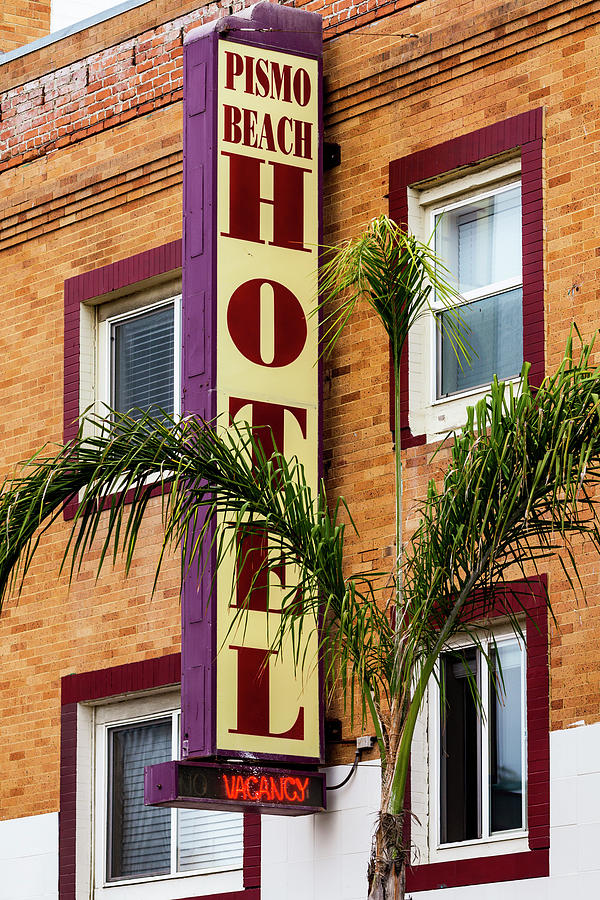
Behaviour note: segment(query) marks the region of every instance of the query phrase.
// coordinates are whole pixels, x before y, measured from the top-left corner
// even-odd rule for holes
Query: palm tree
[[[226,432],[193,418],[174,421],[164,417],[115,415],[110,421],[91,417],[92,432],[84,422],[77,438],[67,446],[38,454],[17,477],[5,483],[0,499],[0,598],[26,573],[44,530],[60,515],[64,503],[76,499],[78,506],[65,556],[74,572],[94,542],[101,540],[100,567],[108,556],[123,551],[128,569],[155,478],[169,484],[163,494],[164,548],[182,542],[182,560],[195,560],[211,519],[221,524],[216,541],[218,562],[236,547],[236,532],[253,522],[273,535],[274,553],[297,563],[298,583],[289,587],[277,640],[292,631],[298,663],[302,662],[303,631],[322,614],[321,644],[330,680],[338,676],[353,703],[355,694],[363,714],[369,713],[376,729],[381,757],[381,805],[368,874],[370,900],[403,897],[408,851],[402,837],[408,763],[417,716],[438,658],[455,634],[466,631],[460,614],[477,593],[483,615],[494,588],[518,569],[529,574],[543,558],[555,554],[561,538],[568,554],[560,556],[571,579],[578,571],[568,541],[571,534],[585,534],[590,544],[600,550],[594,487],[600,479],[600,372],[591,365],[592,344],[581,343],[576,354],[572,334],[561,367],[536,390],[529,387],[526,365],[518,388],[494,381],[489,395],[470,411],[465,426],[450,441],[450,460],[442,484],[431,482],[421,508],[421,525],[403,548],[400,504],[397,521],[398,556],[389,597],[370,573],[348,574],[344,566],[345,503],[339,499],[330,509],[324,488],[313,497],[298,461],[265,456],[258,437],[245,427]],[[338,288],[351,289],[329,320],[329,340],[334,339],[356,300],[364,295],[380,314],[391,339],[396,376],[408,327],[426,306],[440,273],[430,252],[385,220],[371,225],[371,239],[344,246],[325,271],[325,287],[338,298]],[[396,441],[397,477],[401,486],[400,443]],[[508,606],[506,612],[518,630],[517,609]],[[98,538],[101,521],[106,537]]]

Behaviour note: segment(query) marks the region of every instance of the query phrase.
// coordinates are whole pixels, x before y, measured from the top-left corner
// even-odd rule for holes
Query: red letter
[[[293,126],[293,120],[288,117],[282,117],[279,121],[277,128],[277,140],[279,148],[284,155],[289,155],[292,151],[293,147],[291,143],[287,146],[286,142],[285,129],[287,123],[291,133]]]
[[[292,740],[302,740],[304,736],[304,707],[300,707],[294,724],[285,732],[278,733],[270,731],[269,696],[269,659],[271,651],[255,648],[230,645],[230,649],[237,651],[237,728],[228,730],[232,733],[285,738]]]
[[[245,783],[243,777],[239,774],[236,779],[236,800],[241,796],[244,800],[247,799],[246,794]]]
[[[312,123],[298,120],[294,120],[295,137],[294,138],[294,156],[308,159],[312,158],[311,148],[312,138]]]
[[[292,784],[293,785],[297,783],[297,779],[290,777],[286,777],[284,780],[284,790],[285,798],[290,802],[296,802],[298,799],[298,795],[294,793],[292,794],[288,793],[288,785]]]
[[[234,799],[234,791],[235,777],[233,774],[231,777],[231,785],[229,784],[228,779],[226,774],[223,774],[222,777],[225,784],[225,787],[227,798],[231,800]]]
[[[242,133],[240,125],[241,119],[241,110],[237,107],[226,104],[224,106],[224,118],[223,141],[236,144],[240,143],[242,138]]]
[[[222,236],[264,244],[260,230],[261,204],[273,205],[273,235],[269,245],[311,253],[310,248],[304,246],[304,173],[311,170],[276,162],[267,163],[273,167],[273,199],[261,197],[261,166],[264,160],[224,151],[223,155],[230,158],[229,189],[229,231],[222,232]]]
[[[245,93],[249,94],[253,94],[254,90],[253,86],[254,70],[254,61],[253,57],[249,56],[245,56],[246,78],[245,80],[246,84],[245,89]]]
[[[256,126],[257,122],[257,111],[249,109],[244,109],[243,114],[243,141],[244,145],[255,148],[257,144]]]
[[[257,96],[264,98],[268,95],[269,91],[268,61],[263,58],[259,58],[256,63],[256,80],[261,90],[257,88],[255,92]]]
[[[282,780],[280,776],[277,780],[272,776],[270,778],[270,782],[272,797],[272,801],[283,802],[283,795]]]
[[[308,788],[309,778],[307,777],[302,785],[301,779],[297,779],[298,785],[302,793],[301,794],[300,801],[303,802],[305,798],[307,786]]]
[[[227,324],[230,335],[238,350],[249,360],[258,365],[281,368],[289,365],[297,359],[305,346],[307,335],[307,322],[302,306],[294,293],[279,282],[264,278],[256,278],[245,282],[236,289],[229,300],[227,312]],[[272,311],[273,347],[271,360],[264,359],[261,346],[262,317],[260,312],[264,302],[267,307],[267,325]]]
[[[255,800],[255,801],[259,799],[259,795],[256,793],[251,793],[251,782],[253,782],[258,789],[259,779],[255,776],[249,776],[246,780],[246,790],[248,799]]]
[[[273,798],[271,792],[269,791],[269,787],[267,778],[263,775],[260,779],[259,792],[259,800],[265,800],[268,802],[272,802]]]
[[[303,68],[299,68],[294,74],[293,85],[293,92],[297,103],[303,107],[307,105],[311,96],[311,85],[310,78],[307,71]]]
[[[266,113],[264,117],[260,137],[257,146],[260,151],[265,149],[272,152],[276,152],[276,148],[272,122],[270,113]]]
[[[226,51],[226,78],[225,87],[228,89],[234,89],[234,78],[242,73],[243,69],[243,59],[237,52]]]
[[[288,63],[281,67],[278,62],[271,62],[271,91],[270,98],[277,99],[287,102],[291,102],[291,93],[290,89],[291,77],[291,67]],[[283,97],[282,94],[282,86],[283,88]]]
[[[287,411],[293,415],[301,429],[302,437],[306,440],[307,430],[307,412],[305,408],[278,404],[244,398],[230,397],[229,404],[229,414],[232,422],[240,410],[247,405],[251,405],[251,415],[249,419],[254,435],[261,445],[267,459],[275,453],[285,454],[284,433],[285,412]]]

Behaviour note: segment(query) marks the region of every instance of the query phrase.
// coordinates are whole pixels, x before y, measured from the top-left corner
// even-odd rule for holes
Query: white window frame
[[[147,722],[168,717],[175,723],[178,719],[180,707],[180,691],[172,690],[153,692],[120,698],[111,698],[111,702],[78,703],[77,728],[77,833],[76,842],[77,900],[181,900],[190,897],[233,892],[243,890],[243,866],[217,867],[211,872],[188,871],[116,881],[107,879],[107,825],[109,774],[108,767],[108,733],[110,728]],[[173,758],[178,758],[177,728],[173,727]],[[172,830],[176,825],[177,810],[172,810]],[[173,845],[177,842],[172,839],[172,864],[173,860]]]
[[[428,689],[427,701],[420,715],[413,746],[411,771],[415,777],[411,779],[412,811],[421,825],[414,830],[415,850],[414,863],[419,865],[528,851],[527,802],[527,650],[522,638],[516,635],[509,624],[492,627],[487,634],[480,635],[481,644],[488,650],[495,644],[518,641],[524,652],[521,680],[521,694],[522,768],[524,783],[522,802],[523,828],[489,834],[489,787],[489,722],[480,721],[481,737],[479,751],[481,758],[481,779],[480,790],[482,837],[465,841],[441,844],[441,789],[440,742],[441,706],[439,682],[440,660],[436,667],[436,677],[431,679]],[[482,659],[482,677],[480,681],[480,694],[484,710],[489,710],[490,691],[487,663]],[[474,643],[466,636],[450,642],[446,650],[451,651],[472,647]],[[484,746],[488,748],[488,753],[481,753]]]
[[[409,335],[409,422],[412,434],[425,434],[430,443],[465,423],[467,406],[473,405],[489,391],[489,383],[443,397],[437,397],[438,359],[438,339],[435,313],[428,312],[417,320]],[[408,188],[408,207],[409,229],[425,244],[432,239],[435,215],[447,210],[455,209],[468,202],[490,196],[520,183],[521,167],[520,158],[513,158],[466,175],[447,176],[431,184]],[[484,290],[467,292],[463,299],[465,304],[491,295],[489,286]],[[492,286],[499,291],[522,286],[522,279],[509,279]],[[444,308],[443,304],[434,302],[432,306],[436,312]],[[516,375],[511,381],[519,381]]]

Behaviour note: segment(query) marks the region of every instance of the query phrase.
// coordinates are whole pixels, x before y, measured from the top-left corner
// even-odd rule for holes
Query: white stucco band
[[[46,814],[15,819],[0,822],[0,900],[58,900],[58,812]]]
[[[322,815],[293,818],[264,816],[262,820],[262,900],[363,900],[366,896],[366,868],[379,799],[379,766],[375,763],[363,763],[347,786],[328,795],[329,810]],[[411,900],[562,900],[566,897],[587,900],[600,895],[600,724],[553,732],[550,737],[551,801],[551,832],[550,877],[415,893]],[[0,900],[57,900],[58,856],[58,813],[0,822]],[[348,766],[328,769],[328,783],[338,783],[347,774]]]
[[[347,786],[327,794],[328,811],[321,814],[294,818],[267,816],[262,817],[262,883],[261,900],[362,900],[366,897],[366,872],[372,835],[379,803],[380,771],[378,763],[362,763]],[[329,784],[338,784],[348,774],[348,766],[327,768],[327,780]]]
[[[577,900],[600,897],[600,723],[588,726],[584,725],[550,733],[550,877],[442,890],[413,893],[411,900],[564,900],[568,897]]]
[[[379,766],[373,763],[361,764],[354,779],[345,787],[328,795],[329,810],[323,815],[292,819],[263,816],[262,839],[263,900],[363,900],[366,896],[366,866],[379,798]],[[576,900],[600,897],[600,724],[553,732],[550,737],[551,801],[551,832],[550,877],[414,893],[410,900],[563,900],[567,896]],[[337,784],[347,772],[347,766],[328,769],[328,782]]]

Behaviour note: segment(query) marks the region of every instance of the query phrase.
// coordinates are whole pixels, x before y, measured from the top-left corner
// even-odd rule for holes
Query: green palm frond
[[[386,624],[375,597],[372,576],[358,575],[348,581],[343,570],[344,519],[350,518],[341,499],[330,513],[324,489],[315,497],[306,483],[302,466],[277,454],[267,459],[256,431],[244,426],[226,432],[194,418],[173,421],[167,415],[135,417],[113,413],[110,420],[91,416],[82,423],[78,437],[64,448],[35,455],[18,477],[5,482],[0,499],[0,598],[26,574],[42,534],[61,514],[65,503],[77,504],[63,561],[74,575],[92,546],[100,544],[98,570],[123,553],[126,572],[130,567],[147,506],[159,480],[162,485],[164,540],[157,562],[157,576],[166,548],[182,545],[182,577],[190,565],[202,566],[202,544],[213,542],[219,564],[227,554],[239,552],[237,537],[250,527],[264,528],[270,534],[270,564],[296,563],[299,579],[286,590],[280,631],[273,636],[274,645],[282,641],[285,630],[292,630],[296,663],[300,663],[309,635],[301,633],[322,614],[326,670],[333,678],[334,660],[341,664],[349,683],[372,684],[373,696],[380,697],[378,634]],[[352,631],[357,639],[346,646],[343,635]],[[299,606],[312,616],[298,617]],[[220,523],[213,537],[210,527]]]
[[[403,638],[405,649],[400,656],[393,680],[400,686],[411,672],[415,683],[395,780],[399,798],[403,795],[413,729],[426,687],[440,654],[454,635],[468,631],[472,642],[479,644],[479,628],[465,626],[465,607],[475,608],[480,621],[502,595],[495,589],[518,575],[524,578],[538,573],[539,562],[557,556],[572,587],[582,587],[577,558],[569,542],[575,534],[585,539],[588,551],[600,552],[600,530],[598,522],[600,471],[600,370],[591,365],[593,342],[581,344],[578,354],[574,354],[575,331],[571,335],[561,367],[536,390],[528,384],[529,365],[525,365],[519,386],[494,381],[489,395],[468,411],[467,424],[451,439],[450,460],[441,487],[431,480],[421,511],[421,521],[407,548],[404,570],[406,621]],[[513,594],[503,609],[515,632],[521,633],[520,615],[526,615],[528,595]]]
[[[332,250],[331,255],[322,268],[320,292],[325,313],[324,326],[325,352],[331,352],[360,299],[364,299],[374,309],[388,334],[395,362],[399,363],[401,353],[411,327],[422,314],[432,309],[434,300],[445,308],[444,324],[445,334],[463,360],[469,361],[470,350],[458,305],[461,297],[450,282],[450,273],[428,244],[422,243],[385,215],[372,220],[359,236]],[[435,318],[441,328],[440,317]]]

